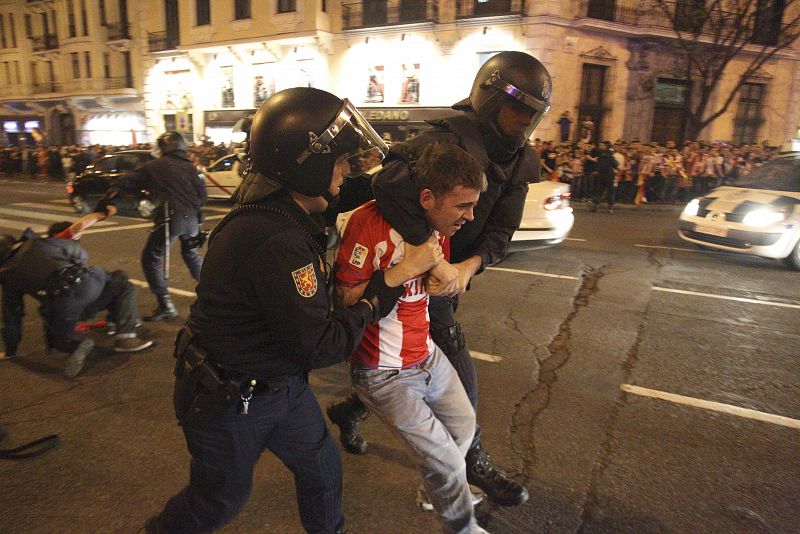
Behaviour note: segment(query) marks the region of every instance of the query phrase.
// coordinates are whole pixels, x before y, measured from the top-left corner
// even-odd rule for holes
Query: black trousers
[[[167,283],[164,273],[164,262],[167,246],[165,236],[165,224],[159,224],[151,231],[141,255],[141,264],[150,289],[157,296],[164,296],[168,293]],[[184,261],[188,268],[191,275],[195,280],[199,280],[203,259],[190,244],[190,239],[198,234],[200,230],[197,215],[176,215],[171,218],[169,225],[169,244],[170,248],[179,238],[181,243],[181,253]]]

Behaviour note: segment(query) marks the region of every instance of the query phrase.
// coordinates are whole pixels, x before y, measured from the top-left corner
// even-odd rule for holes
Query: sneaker
[[[135,335],[129,335],[121,334],[116,337],[114,349],[115,352],[137,352],[145,349],[153,345],[153,340],[146,340],[139,338]]]
[[[109,321],[105,323],[106,329],[107,327],[106,334],[110,336],[113,336],[117,334],[116,327],[117,329],[116,323],[112,322],[113,321]],[[143,324],[141,318],[137,318],[135,321],[135,328],[140,328]]]
[[[467,478],[469,483],[481,488],[493,502],[503,506],[517,506],[527,501],[529,497],[528,490],[521,484],[509,478],[505,474],[494,467],[487,452],[479,444],[468,451],[466,459],[467,469]]]
[[[417,505],[424,511],[434,511],[434,507],[430,501],[427,492],[423,486],[417,489],[416,501]],[[472,500],[473,506],[476,506],[485,499],[485,494],[481,489],[471,485],[470,489],[472,496]]]
[[[64,364],[63,375],[68,378],[72,378],[78,375],[83,368],[86,358],[91,352],[94,346],[93,340],[86,338],[78,346],[67,358]]]

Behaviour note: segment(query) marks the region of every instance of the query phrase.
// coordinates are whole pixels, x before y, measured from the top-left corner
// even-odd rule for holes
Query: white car
[[[510,251],[530,250],[548,247],[559,243],[566,239],[574,223],[574,214],[569,202],[570,194],[570,186],[564,183],[548,181],[529,184],[522,220],[519,229],[514,233],[510,247]]]
[[[783,260],[789,268],[800,271],[800,153],[792,153],[769,161],[737,180],[731,185],[716,188],[703,197],[694,199],[688,203],[679,218],[679,236],[685,241],[720,250]]]
[[[238,154],[229,154],[209,164],[203,171],[203,174],[209,198],[229,200],[234,191],[241,181],[241,177],[239,173],[241,162]]]

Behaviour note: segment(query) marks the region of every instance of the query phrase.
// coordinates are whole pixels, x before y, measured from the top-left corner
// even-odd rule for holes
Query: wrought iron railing
[[[438,18],[438,6],[435,0],[365,0],[361,2],[342,5],[343,29],[347,30],[360,28],[424,22],[436,22]]]
[[[32,84],[31,89],[32,94],[57,93],[61,92],[63,86],[61,82],[52,81],[50,82],[43,82]]]
[[[525,0],[487,0],[483,1],[477,0],[456,0],[456,18],[462,19],[469,18],[514,15],[520,15],[524,14],[525,8]]]
[[[32,51],[37,52],[47,50],[57,49],[59,47],[58,38],[55,34],[44,34],[46,35],[32,37]]]
[[[178,44],[178,40],[176,36],[170,35],[165,30],[160,32],[154,32],[148,33],[148,48],[149,52],[156,52],[176,49]]]
[[[118,77],[106,78],[103,80],[105,89],[133,88],[133,81],[131,77],[124,77]]]
[[[747,24],[753,26],[754,17],[742,17],[741,13],[715,8],[710,9],[697,0],[676,0],[663,3],[667,12],[656,2],[637,0],[581,0],[580,17],[622,23],[636,26],[679,31],[694,34],[713,34],[721,28],[731,28]],[[752,35],[754,41],[762,37],[763,30]],[[747,30],[743,34],[752,33],[752,30]]]
[[[107,32],[107,40],[117,40],[130,39],[130,25],[127,23],[116,22],[118,23],[110,23],[106,24]]]

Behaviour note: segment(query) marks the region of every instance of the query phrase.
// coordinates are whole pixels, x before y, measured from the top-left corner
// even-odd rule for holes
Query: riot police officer
[[[203,260],[197,251],[201,219],[200,209],[208,199],[206,188],[195,167],[186,153],[187,145],[179,132],[167,131],[157,138],[157,151],[160,157],[143,165],[123,177],[109,189],[107,194],[95,210],[102,211],[120,193],[146,189],[152,194],[158,203],[153,217],[155,226],[149,236],[141,255],[141,264],[150,289],[157,298],[157,307],[145,320],[155,321],[177,317],[177,311],[169,295],[165,273],[165,257],[169,248],[179,239],[181,243],[181,254],[193,278],[198,281]]]
[[[488,189],[482,194],[474,211],[475,219],[467,223],[451,240],[451,266],[444,262],[431,273],[439,288],[437,297],[431,297],[429,306],[431,338],[446,354],[456,370],[477,412],[477,375],[460,325],[454,317],[458,302],[458,294],[466,290],[471,277],[504,258],[513,234],[519,226],[523,212],[528,182],[539,182],[540,166],[538,155],[528,144],[528,138],[550,107],[552,84],[548,70],[535,58],[523,52],[508,51],[499,53],[487,60],[477,73],[469,96],[452,107],[465,113],[429,122],[433,128],[402,144],[393,144],[389,156],[383,161],[383,169],[373,180],[374,193],[381,213],[409,244],[421,244],[427,237],[427,225],[417,199],[417,187],[408,169],[428,145],[441,142],[457,144],[478,160],[488,177]],[[502,505],[519,505],[528,499],[528,489],[495,468],[480,439],[480,428],[476,427],[475,437],[466,459],[469,482],[480,488],[495,502]],[[366,452],[367,443],[358,433],[359,423],[368,413],[356,396],[352,395],[347,400],[329,407],[327,414],[341,430],[340,440],[347,451],[358,454]]]
[[[331,533],[342,530],[341,491],[342,479],[341,460],[307,380],[309,371],[346,360],[359,341],[366,325],[389,313],[403,291],[402,287],[388,288],[380,272],[371,278],[362,300],[347,308],[333,309],[327,289],[326,238],[317,216],[333,200],[350,168],[349,160],[368,150],[384,156],[387,149],[380,138],[349,102],[317,88],[293,88],[276,93],[259,108],[252,123],[251,166],[240,189],[238,205],[214,229],[187,324],[176,342],[176,380],[174,405],[192,455],[190,483],[146,526],[149,532],[210,532],[230,521],[250,495],[253,467],[263,449],[269,449],[294,473],[301,523],[308,532]]]

